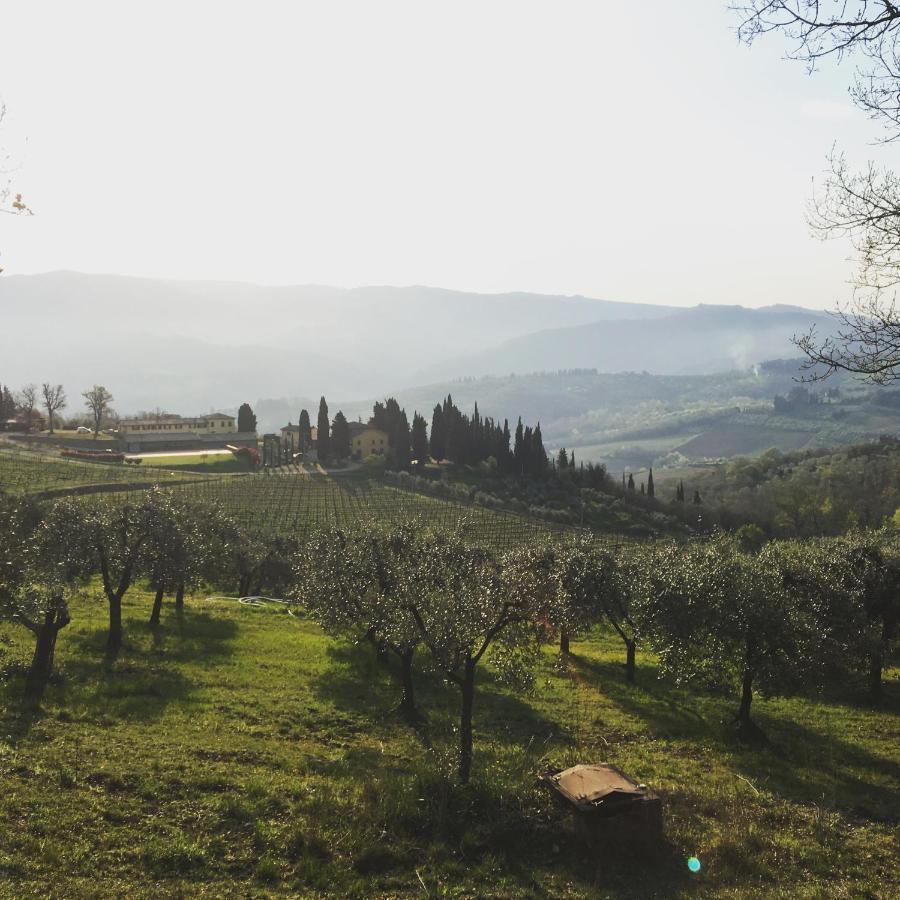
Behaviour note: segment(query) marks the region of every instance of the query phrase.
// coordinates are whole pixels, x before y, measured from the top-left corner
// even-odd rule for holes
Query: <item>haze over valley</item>
[[[380,396],[395,395],[406,406],[429,415],[432,406],[450,391],[465,408],[479,401],[483,415],[512,419],[521,414],[543,422],[545,435],[553,445],[587,448],[617,439],[617,432],[658,425],[657,414],[645,405],[647,390],[671,392],[645,376],[702,376],[747,371],[762,362],[796,355],[791,338],[814,327],[827,334],[834,320],[823,312],[777,304],[753,309],[724,304],[687,308],[527,293],[482,295],[431,287],[370,287],[344,289],[315,286],[275,287],[221,282],[190,282],[59,272],[0,279],[0,314],[10,333],[38,335],[39,341],[11,341],[4,349],[4,377],[13,385],[49,379],[71,385],[98,383],[113,386],[119,414],[158,409],[186,415],[221,408],[235,412],[242,401],[255,401],[262,430],[276,430],[325,393],[351,416],[363,415]],[[780,381],[745,387],[722,396],[711,380],[684,381],[684,392],[666,402],[667,413],[734,405],[742,395],[769,401],[774,392],[790,389]],[[595,370],[600,376],[644,372],[643,377],[606,380],[558,377],[553,373],[573,369]],[[544,389],[515,390],[540,381]],[[474,385],[466,381],[490,376]]]

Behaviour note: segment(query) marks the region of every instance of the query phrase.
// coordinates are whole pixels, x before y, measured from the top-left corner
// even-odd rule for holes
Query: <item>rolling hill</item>
[[[318,286],[267,286],[211,282],[183,282],[60,272],[0,279],[0,382],[16,387],[27,382],[62,382],[69,392],[71,412],[79,409],[78,393],[96,382],[111,388],[120,414],[159,407],[186,415],[264,398],[294,398],[259,402],[262,428],[272,428],[296,417],[300,404],[310,406],[323,394],[352,414],[364,414],[374,396],[389,394],[416,399],[408,405],[428,412],[446,386],[462,377],[590,368],[607,373],[635,372],[708,375],[791,353],[790,336],[816,323],[824,331],[831,322],[824,314],[782,305],[753,310],[732,306],[700,306],[688,309],[529,293],[477,294],[426,287],[369,287],[342,289]],[[502,393],[496,399],[474,396],[496,416],[522,415],[560,424],[544,433],[569,444],[587,437],[583,419],[602,406],[592,390],[621,391],[622,382],[591,382],[573,392],[571,383],[550,381],[551,395],[542,390],[534,397],[517,389],[524,383],[490,386]],[[531,413],[539,396],[547,409]],[[623,396],[636,386],[632,378]]]
[[[0,308],[5,336],[0,341],[3,383],[63,381],[72,393],[100,380],[112,389],[122,412],[159,406],[187,414],[211,406],[233,407],[249,398],[298,394],[365,397],[410,382],[410,373],[429,364],[548,327],[580,325],[625,317],[638,320],[669,314],[669,308],[569,297],[520,293],[485,295],[423,287],[366,287],[346,290],[320,286],[277,287],[215,282],[180,282],[116,276],[58,272],[0,279]]]
[[[670,311],[667,315],[645,320],[622,319],[544,330],[504,341],[491,348],[434,364],[417,375],[416,381],[433,381],[465,374],[474,376],[559,370],[569,368],[594,368],[607,373],[644,371],[654,374],[701,374],[745,368],[760,361],[792,355],[791,338],[815,325],[820,333],[830,333],[834,322],[826,313],[779,305],[754,309],[732,306],[700,305],[689,309]]]

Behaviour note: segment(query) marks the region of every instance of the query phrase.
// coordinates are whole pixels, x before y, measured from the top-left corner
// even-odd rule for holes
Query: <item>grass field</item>
[[[242,472],[248,471],[248,463],[237,458],[231,453],[212,453],[203,455],[190,455],[152,456],[144,457],[139,467],[143,469],[149,467],[171,469],[182,471],[194,471],[208,474]]]
[[[38,438],[45,437],[59,439],[63,439],[69,442],[84,444],[86,449],[91,445],[103,445],[117,442],[117,438],[113,435],[106,434],[102,432],[96,436],[92,433],[88,434],[80,433],[73,429],[60,429],[56,428],[52,435],[45,431],[38,434]]]
[[[431,676],[419,674],[420,703],[430,717],[430,751],[418,734],[394,718],[394,684],[368,649],[325,638],[315,626],[280,610],[190,599],[182,618],[167,608],[159,630],[145,625],[151,597],[139,592],[126,596],[127,648],[112,668],[103,663],[105,608],[97,594],[77,602],[57,649],[58,674],[36,716],[19,709],[20,669],[30,653],[25,630],[0,625],[3,676],[0,680],[0,897],[334,896],[339,897],[895,897],[900,889],[896,858],[900,781],[900,691],[894,671],[884,712],[823,699],[756,701],[758,718],[772,745],[753,750],[734,744],[720,722],[733,710],[734,700],[687,693],[657,681],[653,660],[639,655],[638,687],[623,684],[618,640],[604,634],[574,644],[575,660],[566,672],[558,672],[548,651],[532,695],[513,694],[484,671],[475,708],[476,752],[473,784],[461,789],[450,776],[457,696]],[[534,782],[543,768],[606,759],[659,790],[665,799],[667,844],[648,864],[598,858],[578,845],[567,817]],[[695,853],[702,862],[700,875],[689,874],[685,859]]]

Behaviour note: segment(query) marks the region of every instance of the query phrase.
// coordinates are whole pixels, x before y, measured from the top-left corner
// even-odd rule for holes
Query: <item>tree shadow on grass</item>
[[[861,746],[787,718],[761,714],[758,722],[769,738],[769,745],[759,749],[740,748],[732,760],[756,785],[793,801],[832,808],[850,818],[895,824],[900,822],[900,761],[875,754]]]
[[[378,721],[400,720],[399,703],[401,694],[397,661],[389,656],[381,662],[370,646],[335,642],[327,648],[330,664],[313,685],[314,694],[341,709]],[[536,736],[561,733],[559,725],[505,688],[487,667],[480,667],[476,676],[476,691],[474,709],[474,726],[477,735],[524,744]],[[417,706],[426,720],[415,729],[427,747],[432,738],[445,737],[457,727],[460,708],[460,694],[455,685],[448,684],[433,669],[414,667],[414,680]],[[427,666],[427,656],[421,652],[416,659]]]
[[[469,785],[459,784],[453,773],[427,757],[387,766],[370,750],[355,757],[360,776],[369,779],[370,787],[363,794],[372,822],[389,834],[407,865],[419,863],[424,853],[442,869],[464,868],[469,879],[492,885],[498,897],[513,881],[526,896],[557,897],[560,878],[591,896],[602,891],[618,897],[672,896],[687,881],[682,852],[665,840],[645,850],[589,846],[577,835],[571,813],[532,778],[486,765],[477,766]],[[557,889],[545,887],[553,879]]]
[[[71,638],[71,645],[90,664],[114,669],[120,664],[125,665],[136,662],[166,661],[178,664],[189,663],[193,665],[214,665],[234,652],[232,641],[238,633],[238,624],[233,619],[211,615],[205,612],[189,610],[177,617],[173,616],[157,625],[149,625],[145,619],[130,617],[124,624],[124,645],[117,659],[110,664],[105,657],[107,629],[103,627],[75,633]]]
[[[900,761],[877,755],[863,747],[766,709],[758,709],[753,716],[768,740],[763,746],[749,746],[740,742],[729,724],[737,708],[737,698],[712,695],[699,690],[689,692],[657,678],[655,665],[640,666],[637,685],[626,684],[620,665],[577,657],[573,662],[580,676],[591,678],[602,694],[627,713],[645,722],[655,737],[694,741],[727,754],[727,759],[758,790],[767,790],[793,802],[831,806],[847,815],[882,821],[898,821],[900,806]],[[881,710],[889,713],[900,706],[891,685]],[[835,703],[830,714],[835,725],[840,725],[841,707]]]
[[[308,708],[304,727],[329,729],[340,736],[341,754],[306,757],[304,772],[329,780],[338,798],[342,796],[341,780],[349,778],[356,787],[365,782],[362,802],[373,808],[356,810],[356,815],[391,834],[391,853],[385,854],[381,844],[372,845],[373,860],[385,856],[384,865],[409,870],[410,877],[425,853],[443,869],[465,868],[468,878],[482,879],[502,892],[501,884],[516,883],[518,891],[540,898],[557,895],[541,886],[562,875],[588,893],[606,891],[622,897],[643,897],[676,894],[686,880],[682,853],[664,842],[649,859],[634,860],[621,852],[600,857],[577,839],[571,818],[534,779],[537,753],[529,748],[533,738],[552,734],[557,741],[572,739],[559,725],[505,688],[488,667],[478,671],[475,705],[475,757],[471,784],[459,785],[455,771],[459,692],[432,671],[414,671],[417,701],[430,720],[429,730],[435,746],[413,755],[346,739],[342,729],[350,727],[370,732],[373,722],[384,723],[394,717],[400,693],[395,670],[379,662],[372,647],[336,642],[328,647],[329,666],[311,687],[315,696],[323,701],[326,709]],[[520,748],[523,760],[510,759],[509,750]]]
[[[24,683],[24,675],[21,684],[17,678],[4,685],[0,698],[0,734],[10,746],[16,746],[18,742],[27,737],[32,728],[44,715],[40,707],[24,698],[21,687]]]
[[[663,738],[699,738],[708,739],[716,735],[716,729],[709,719],[724,718],[729,710],[726,698],[689,692],[659,679],[655,665],[637,663],[635,684],[629,684],[625,678],[624,665],[580,656],[573,656],[569,663],[574,678],[585,681],[625,711],[644,721],[653,731],[655,736]]]
[[[150,722],[160,717],[169,704],[184,701],[189,697],[194,683],[180,670],[185,664],[211,666],[233,653],[232,643],[239,627],[232,620],[192,611],[186,613],[181,620],[173,620],[154,626],[132,619],[127,622],[125,643],[117,659],[112,662],[103,658],[107,631],[104,627],[74,633],[67,642],[65,660],[59,664],[59,678],[47,693],[47,700],[73,714],[78,711],[107,723],[123,718]]]

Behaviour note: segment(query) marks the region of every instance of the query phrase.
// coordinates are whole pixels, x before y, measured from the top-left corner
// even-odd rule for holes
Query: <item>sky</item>
[[[834,142],[853,160],[890,163],[898,148],[875,144],[879,131],[846,98],[850,70],[827,67],[810,77],[801,64],[784,61],[785,44],[776,38],[748,48],[738,43],[726,1],[622,3],[566,0],[378,0],[123,3],[2,0],[0,95],[9,109],[0,140],[14,158],[13,184],[35,212],[31,218],[0,216],[0,262],[10,274],[64,269],[169,278],[249,281],[267,284],[424,284],[475,291],[521,290],[668,304],[737,303],[753,307],[782,302],[828,309],[849,296],[849,246],[810,237],[804,210]]]

